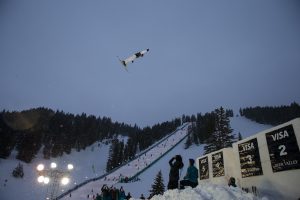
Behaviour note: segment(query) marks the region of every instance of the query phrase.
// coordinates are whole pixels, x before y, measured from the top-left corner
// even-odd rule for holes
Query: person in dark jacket
[[[100,195],[97,193],[96,196],[96,200],[102,200]]]
[[[125,192],[122,186],[121,186],[119,194],[119,200],[125,200],[126,196]]]
[[[102,195],[102,199],[105,200],[110,200],[111,198],[110,191],[109,187],[105,184],[104,184],[101,189]]]
[[[195,163],[194,159],[189,159],[189,166],[187,170],[187,172],[184,178],[184,180],[181,180],[180,183],[180,189],[184,189],[184,186],[191,186],[193,188],[197,186],[198,184],[198,171],[196,167],[194,165],[194,161]]]
[[[170,168],[171,166],[169,176],[168,189],[177,189],[178,187],[178,182],[180,177],[179,176],[179,170],[183,168],[184,165],[182,161],[182,157],[180,155],[176,155],[176,156],[172,158],[169,162]]]
[[[126,195],[126,200],[128,200],[132,197],[129,191],[127,197]]]

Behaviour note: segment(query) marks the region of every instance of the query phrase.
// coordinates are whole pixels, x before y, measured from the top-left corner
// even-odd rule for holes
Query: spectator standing
[[[121,187],[119,193],[119,200],[125,200],[126,196],[125,192],[122,186]]]
[[[171,160],[169,162],[170,167],[169,180],[167,188],[170,189],[174,189],[178,188],[179,174],[179,170],[183,168],[184,165],[182,161],[182,157],[179,155],[174,156],[176,157],[171,158]]]

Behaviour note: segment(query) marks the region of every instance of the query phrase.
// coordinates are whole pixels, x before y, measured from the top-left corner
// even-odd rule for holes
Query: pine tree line
[[[148,126],[142,129],[136,126],[130,126],[124,123],[114,122],[108,117],[96,117],[92,115],[88,116],[84,113],[80,115],[75,115],[58,111],[54,112],[53,110],[44,108],[38,108],[20,112],[12,112],[2,111],[0,114],[0,158],[7,158],[13,149],[17,150],[17,159],[29,163],[41,148],[45,159],[61,156],[65,153],[69,154],[73,148],[79,151],[84,149],[97,141],[102,141],[105,139],[113,139],[106,170],[110,170],[134,158],[137,152],[145,149],[172,132],[183,123],[188,122],[192,122],[192,127],[186,143],[186,148],[193,144],[201,144],[206,143],[208,139],[215,130],[216,126],[216,110],[210,113],[193,115],[184,115],[180,118],[175,118],[174,120],[156,124],[151,127]],[[129,136],[126,144],[122,141],[115,140],[119,134]],[[233,116],[232,110],[224,110],[226,117]]]
[[[0,114],[0,158],[7,158],[11,153],[13,149],[17,149],[17,159],[21,160],[28,163],[32,160],[41,148],[45,159],[60,156],[64,153],[70,154],[72,148],[79,151],[84,149],[97,141],[103,141],[104,139],[111,138],[115,135],[119,134],[128,135],[141,131],[137,126],[132,127],[123,123],[113,122],[108,117],[98,118],[92,115],[88,116],[84,113],[80,115],[75,115],[58,111],[54,112],[53,110],[44,108],[38,108],[20,112],[12,112],[2,111]]]
[[[113,161],[109,169],[113,168],[124,162],[128,161],[134,157],[138,149],[143,150],[147,148],[176,129],[182,122],[180,118],[175,118],[174,120],[156,124],[151,127],[146,127],[142,129],[137,126],[131,126],[123,123],[113,122],[110,118],[106,117],[101,118],[91,115],[87,116],[84,112],[80,115],[75,115],[71,114],[44,108],[37,108],[19,112],[12,112],[4,111],[0,112],[0,158],[7,158],[15,148],[17,152],[17,159],[29,163],[36,155],[41,148],[45,159],[61,156],[65,153],[69,154],[73,148],[78,151],[86,149],[85,148],[98,141],[100,142],[106,139],[112,139],[119,135],[128,136],[127,144],[113,140],[111,148],[121,148],[122,154],[117,156],[115,152],[110,154],[111,160],[115,159],[119,161]],[[190,120],[186,116],[183,120]]]
[[[192,130],[187,139],[185,143],[185,148],[189,148],[193,144],[199,145],[200,144],[206,144],[205,149],[205,153],[211,152],[226,147],[231,146],[232,142],[236,141],[235,137],[232,133],[232,128],[231,130],[229,117],[233,117],[233,111],[229,109],[227,110],[221,107],[209,113],[206,113],[203,115],[199,112],[193,120]]]
[[[226,112],[223,107],[219,107],[221,108],[215,110],[215,127],[213,131],[206,141],[206,145],[204,147],[204,154],[206,154],[219,150],[223,148],[230,147],[232,146],[232,143],[236,141],[236,139],[233,133],[233,129],[231,129],[229,117],[231,115],[227,113]]]
[[[118,139],[114,139],[112,142],[112,146],[111,144],[109,151],[109,156],[107,161],[106,170],[106,171],[110,171],[116,167],[120,166],[123,162],[123,158],[125,161],[124,154],[124,143],[122,140],[121,143]]]
[[[276,125],[284,123],[298,117],[300,117],[300,106],[295,101],[288,106],[281,106],[269,107],[271,106],[262,107],[256,106],[258,107],[253,107],[241,108],[240,111],[240,115],[252,120],[258,123],[265,124]]]

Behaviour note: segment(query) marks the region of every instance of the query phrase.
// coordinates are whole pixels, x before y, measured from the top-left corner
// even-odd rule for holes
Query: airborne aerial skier
[[[146,53],[150,50],[148,49],[144,49],[146,50],[143,50],[134,54],[123,60],[119,59],[121,63],[122,63],[126,70],[127,70],[127,64],[129,63],[133,63],[135,59],[140,58],[138,57],[143,57],[145,53]]]

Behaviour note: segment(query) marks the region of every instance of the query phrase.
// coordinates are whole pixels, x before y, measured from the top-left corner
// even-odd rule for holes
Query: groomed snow
[[[65,166],[69,163],[74,164],[74,170],[71,174],[71,183],[66,187],[60,187],[59,194],[87,180],[104,174],[107,160],[109,145],[105,145],[101,143],[96,143],[80,152],[72,151],[71,155],[63,155],[61,158],[45,161],[40,154],[34,159],[32,163],[28,164],[22,162],[25,175],[23,179],[16,179],[11,176],[11,172],[17,165],[20,162],[13,157],[16,155],[11,155],[8,160],[0,159],[0,200],[24,199],[28,200],[45,199],[45,195],[47,190],[46,186],[38,184],[37,180],[36,165],[42,162],[48,165],[53,161],[57,162],[59,166]],[[149,191],[156,175],[160,170],[162,171],[165,187],[168,181],[169,167],[168,162],[170,158],[177,154],[181,154],[185,165],[180,176],[183,177],[187,168],[189,158],[197,158],[203,154],[203,145],[195,146],[195,145],[188,149],[184,149],[184,140],[158,161],[139,176],[140,181],[129,183],[118,183],[113,186],[118,188],[123,186],[126,193],[130,192],[134,198],[138,198],[143,193],[145,197],[149,197]],[[152,199],[226,199],[252,199],[251,195],[244,193],[238,188],[229,188],[225,186],[220,186],[208,184],[201,184],[197,189],[189,189],[178,191],[166,191],[164,196],[156,197]],[[235,117],[231,119],[231,126],[236,134],[240,132],[244,138],[271,127],[270,126],[258,124],[242,117]],[[66,196],[62,199],[87,199],[87,194],[93,194],[100,193],[101,184],[92,185],[80,188],[77,192],[81,191],[81,195],[76,195],[76,191],[72,192],[72,197]],[[158,149],[154,149],[155,153],[160,153]],[[178,139],[183,135],[178,133]],[[142,167],[142,164],[136,167]],[[174,140],[172,138],[169,142]],[[146,160],[151,158],[145,158]]]
[[[170,190],[166,191],[163,195],[158,195],[154,196],[151,200],[230,200],[234,199],[238,200],[256,200],[259,198],[256,198],[253,194],[244,192],[244,191],[239,188],[218,185],[206,183],[200,183],[197,188],[192,189],[191,187],[188,187],[183,190]],[[262,199],[267,200],[267,197]]]

